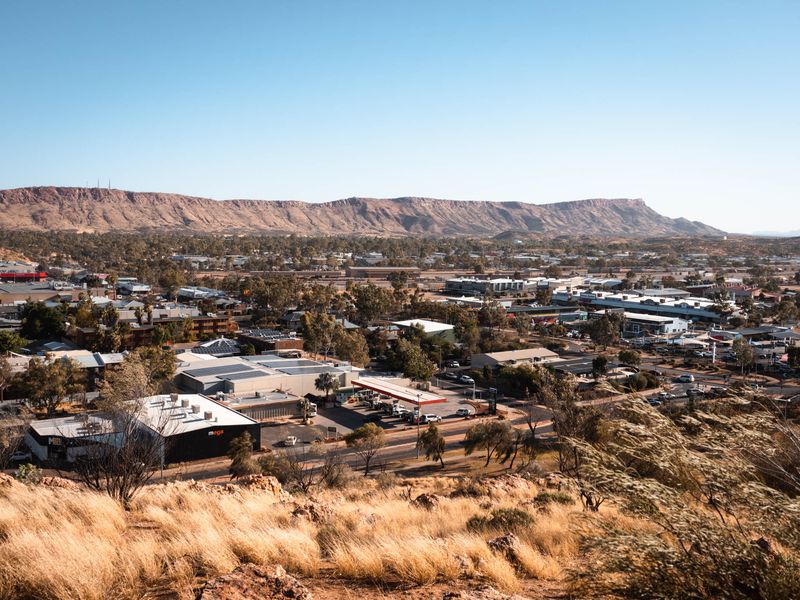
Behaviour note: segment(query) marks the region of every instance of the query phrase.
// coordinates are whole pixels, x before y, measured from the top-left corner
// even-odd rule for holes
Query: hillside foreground
[[[95,600],[106,598],[200,598],[207,600],[283,597],[308,598],[527,598],[753,598],[775,600],[799,597],[800,505],[797,500],[797,439],[793,431],[751,400],[738,398],[669,415],[634,397],[613,407],[608,414],[583,415],[583,436],[564,443],[562,468],[573,475],[507,472],[492,477],[428,476],[404,480],[386,472],[370,478],[355,475],[344,488],[290,494],[271,476],[255,475],[219,487],[190,481],[148,485],[136,497],[127,511],[109,497],[56,477],[28,485],[0,475],[0,599]],[[285,578],[276,565],[299,580],[272,596],[251,587],[263,579],[258,568],[271,569],[275,586]]]

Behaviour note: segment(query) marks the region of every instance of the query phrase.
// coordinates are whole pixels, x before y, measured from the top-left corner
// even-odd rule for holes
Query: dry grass
[[[563,567],[574,557],[578,541],[569,528],[580,508],[558,505],[534,514],[534,525],[517,533],[523,543],[517,566],[491,551],[486,542],[498,532],[474,533],[466,531],[467,519],[492,509],[522,506],[537,494],[535,489],[493,493],[491,498],[445,497],[434,512],[409,505],[404,487],[380,488],[370,481],[351,491],[319,493],[313,500],[332,508],[332,516],[322,524],[292,517],[294,507],[308,499],[283,500],[263,491],[239,489],[233,494],[189,484],[157,485],[144,490],[127,513],[107,497],[91,492],[18,485],[0,488],[0,599],[25,598],[84,600],[139,598],[149,590],[169,591],[182,598],[193,598],[199,581],[232,570],[241,563],[280,564],[294,574],[313,577],[323,569],[341,578],[385,584],[420,585],[463,578],[485,580],[509,593],[520,589],[520,578],[560,580]],[[444,494],[454,486],[450,481],[435,478],[414,481],[414,495],[429,490]]]

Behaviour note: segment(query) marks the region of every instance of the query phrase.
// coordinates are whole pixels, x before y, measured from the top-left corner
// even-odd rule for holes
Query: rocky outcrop
[[[264,567],[246,563],[230,573],[216,578],[208,582],[197,596],[197,600],[274,600],[281,599],[312,600],[312,594],[297,579],[287,574],[281,566]]]
[[[174,194],[146,193],[100,188],[33,187],[0,190],[0,228],[48,231],[52,230],[90,232],[125,231],[260,232],[273,234],[411,236],[433,235],[450,236],[516,237],[532,234],[557,235],[594,235],[599,236],[718,235],[723,232],[701,223],[664,217],[638,199],[597,199],[547,204],[512,202],[460,201],[412,197],[384,199],[352,198],[323,203],[309,203],[293,201],[233,200],[220,201]]]
[[[441,495],[422,493],[411,501],[411,505],[420,508],[427,510],[435,510],[440,504],[442,500]]]
[[[506,559],[513,565],[517,566],[519,563],[520,541],[518,537],[512,533],[507,534],[491,539],[488,543],[489,548]]]

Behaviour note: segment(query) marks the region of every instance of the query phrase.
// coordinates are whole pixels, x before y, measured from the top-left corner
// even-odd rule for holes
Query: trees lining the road
[[[364,463],[364,476],[368,475],[372,461],[379,451],[386,445],[385,434],[382,428],[373,423],[368,423],[356,429],[343,437],[347,447],[354,449]]]
[[[443,469],[445,467],[443,458],[446,444],[444,437],[441,433],[436,424],[432,424],[421,434],[417,444],[418,448],[423,451],[427,460],[439,461]]]

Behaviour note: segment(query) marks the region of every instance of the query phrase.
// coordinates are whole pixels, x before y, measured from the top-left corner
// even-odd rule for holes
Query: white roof
[[[141,399],[142,407],[139,420],[145,425],[165,436],[170,436],[203,429],[222,426],[247,425],[257,422],[202,395],[194,394],[176,394],[177,400],[173,402],[170,395],[159,395]],[[205,419],[207,411],[211,413],[210,419]],[[189,405],[184,407],[184,403]]]
[[[454,329],[455,326],[444,323],[422,319],[412,319],[403,321],[393,322],[393,324],[402,327],[410,327],[421,326],[426,334],[447,331]]]
[[[102,414],[81,414],[65,417],[48,419],[30,422],[30,427],[39,435],[45,437],[56,437],[75,438],[101,434],[108,434],[113,432],[114,428],[113,422],[106,416]]]
[[[389,396],[416,404],[422,405],[432,403],[438,403],[446,400],[442,396],[426,391],[414,389],[403,385],[402,381],[395,378],[367,377],[360,377],[359,379],[352,382],[354,386],[367,388]]]

